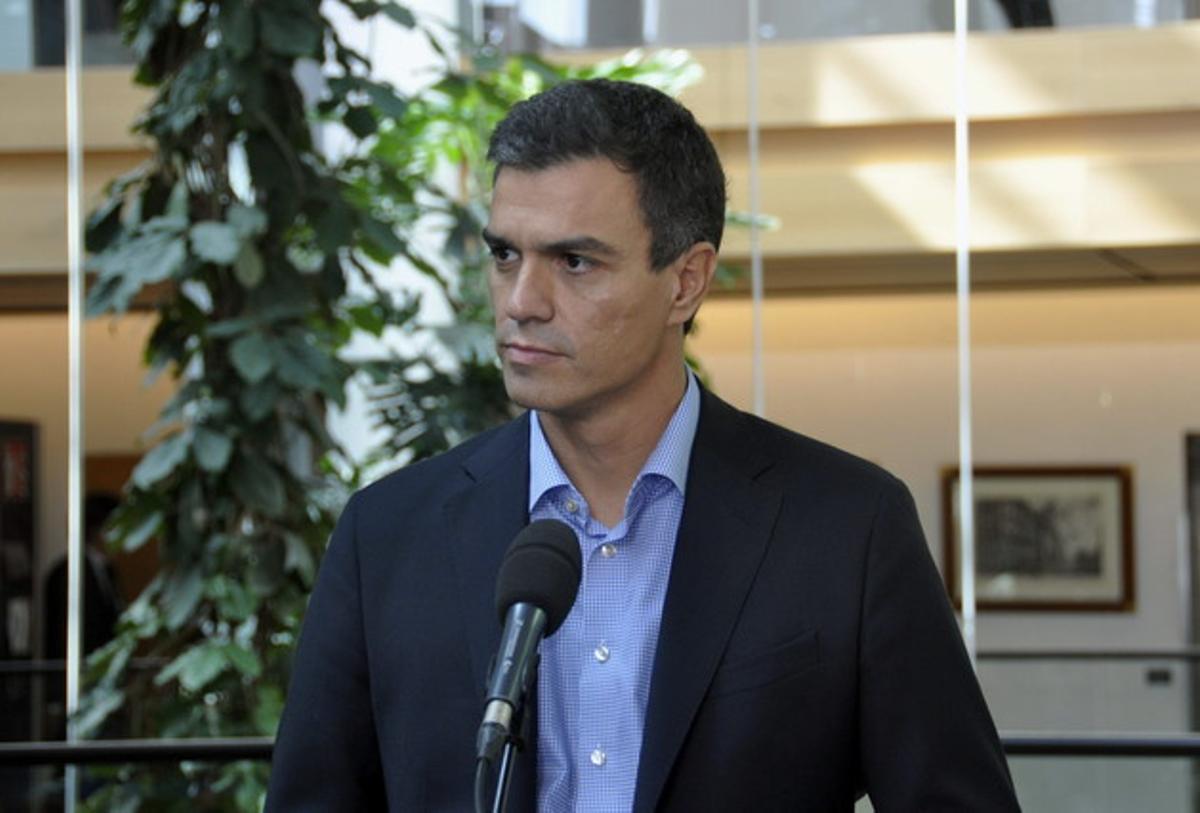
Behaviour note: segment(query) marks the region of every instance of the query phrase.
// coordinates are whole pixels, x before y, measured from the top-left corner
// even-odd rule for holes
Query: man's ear
[[[667,272],[676,275],[676,286],[669,319],[669,325],[683,325],[693,318],[709,289],[717,267],[717,251],[710,242],[698,242],[685,251],[669,268]]]

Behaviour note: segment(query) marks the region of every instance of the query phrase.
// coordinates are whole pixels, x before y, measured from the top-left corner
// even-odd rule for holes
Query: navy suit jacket
[[[951,608],[925,543],[911,498],[901,482],[867,462],[738,411],[705,391],[664,609],[646,717],[634,811],[849,811],[865,789],[878,811],[1009,811],[1018,809],[1001,746],[965,652]],[[438,457],[396,472],[353,496],[326,553],[305,622],[273,761],[268,811],[471,811],[475,739],[483,705],[486,671],[500,635],[493,599],[497,569],[511,539],[528,521],[528,418],[524,416]],[[536,734],[516,763],[510,810],[535,809]]]

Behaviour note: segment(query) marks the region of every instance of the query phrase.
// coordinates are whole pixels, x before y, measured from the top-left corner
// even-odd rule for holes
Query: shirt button
[[[597,747],[590,753],[590,761],[593,766],[598,767],[602,767],[606,762],[607,757],[604,751]]]
[[[579,504],[573,499],[567,499],[564,506],[567,512],[573,514],[577,512],[579,508]]]
[[[593,654],[596,661],[600,663],[604,663],[608,661],[610,657],[610,650],[606,645],[601,644],[594,649]]]
[[[610,543],[606,543],[601,546],[600,551],[604,558],[611,558],[616,555],[616,547]]]

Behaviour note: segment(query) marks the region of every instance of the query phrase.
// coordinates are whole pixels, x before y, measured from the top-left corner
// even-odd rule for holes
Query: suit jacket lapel
[[[499,644],[500,626],[494,602],[496,576],[504,554],[514,537],[528,522],[528,418],[526,414],[498,430],[495,435],[463,463],[467,485],[448,499],[445,507],[472,665],[482,715],[489,665]],[[514,811],[534,810],[536,805],[536,744],[535,697],[527,699],[526,747],[515,761],[508,808]]]
[[[690,466],[684,510],[677,539],[663,615],[647,711],[634,806],[635,813],[647,813],[654,810],[696,712],[711,681],[761,561],[779,508],[780,494],[755,483],[755,478],[770,466],[770,459],[753,445],[746,417],[705,391]]]

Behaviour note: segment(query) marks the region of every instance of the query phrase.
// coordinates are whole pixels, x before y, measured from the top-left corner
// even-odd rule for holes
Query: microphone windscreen
[[[582,572],[581,554],[575,532],[569,525],[557,520],[538,520],[525,527],[512,542],[500,566],[496,588],[496,606],[502,624],[509,608],[520,601],[542,609],[547,617],[545,636],[553,634],[566,618],[576,599]]]

